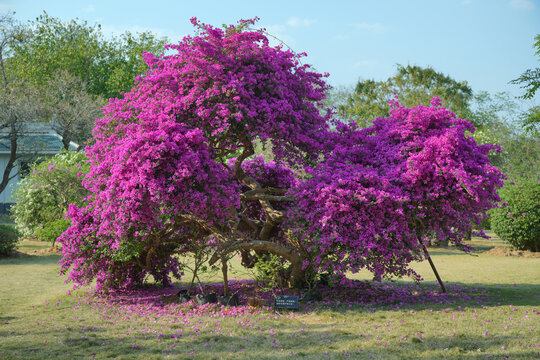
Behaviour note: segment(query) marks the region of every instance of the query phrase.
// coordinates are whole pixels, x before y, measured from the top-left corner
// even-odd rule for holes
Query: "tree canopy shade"
[[[112,100],[94,129],[94,144],[86,150],[91,167],[84,184],[93,193],[86,207],[71,206],[69,212],[73,225],[58,239],[63,245],[62,271],[80,285],[96,279],[99,287],[124,287],[140,283],[148,273],[164,283],[181,274],[177,254],[194,254],[202,248],[212,250],[211,264],[222,260],[226,277],[226,260],[240,251],[245,266],[253,266],[256,259],[270,253],[279,256],[289,267],[283,275],[291,285],[299,286],[320,270],[342,273],[367,268],[377,277],[412,274],[408,264],[425,256],[419,251],[428,236],[447,236],[460,245],[463,233],[481,221],[483,214],[498,201],[495,188],[502,185],[502,175],[485,156],[494,146],[480,146],[466,133],[475,131],[473,126],[442,107],[436,98],[430,107],[405,108],[394,102],[390,117],[377,119],[372,128],[360,130],[354,125],[331,120],[329,111],[319,111],[327,89],[324,76],[299,63],[303,55],[271,46],[261,31],[248,30],[255,20],[241,20],[238,25],[218,29],[191,19],[199,33],[184,38],[179,44],[167,46],[176,54],[158,57],[145,53],[145,59],[150,69],[122,99]],[[270,145],[277,162],[268,162],[254,154],[254,141]]]

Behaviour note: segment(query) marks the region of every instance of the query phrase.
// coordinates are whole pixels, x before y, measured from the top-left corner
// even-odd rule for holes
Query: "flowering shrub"
[[[93,145],[86,149],[91,168],[83,184],[92,194],[88,206],[70,206],[71,227],[59,238],[63,245],[62,271],[78,284],[86,284],[95,279],[98,287],[122,288],[139,284],[149,275],[164,284],[181,275],[182,265],[178,263],[178,254],[210,252],[209,266],[221,260],[225,279],[228,259],[240,251],[244,266],[252,266],[260,256],[278,256],[287,267],[283,273],[291,285],[301,286],[315,271],[343,272],[367,267],[377,276],[413,274],[408,268],[409,261],[422,259],[419,247],[426,235],[448,236],[459,244],[461,237],[498,199],[494,188],[501,185],[501,174],[490,165],[486,155],[491,146],[479,146],[465,133],[473,127],[436,103],[431,107],[402,108],[395,104],[391,118],[376,120],[373,127],[364,130],[335,122],[331,130],[330,111],[320,112],[327,87],[322,76],[299,62],[302,55],[271,46],[262,32],[245,30],[254,20],[241,20],[239,25],[219,29],[191,20],[199,30],[198,35],[185,37],[179,44],[166,46],[176,54],[158,57],[144,54],[150,71],[138,78],[136,86],[121,99],[112,100],[96,123]],[[267,162],[261,157],[253,157],[255,140],[270,147],[277,162]]]
[[[412,261],[422,260],[424,256],[421,251],[429,236],[438,239],[448,239],[467,250],[460,242],[474,225],[479,225],[488,210],[499,200],[495,189],[502,184],[502,174],[489,164],[488,154],[494,145],[478,145],[465,131],[475,131],[471,124],[442,107],[438,99],[434,98],[431,107],[418,106],[406,109],[393,100],[390,117],[375,120],[372,127],[358,130],[353,126],[339,126],[338,130],[344,135],[329,158],[309,171],[311,178],[292,191],[299,202],[290,212],[291,218],[296,218],[300,227],[295,228],[312,257],[305,258],[305,263],[315,267],[319,270],[342,273],[367,268],[378,278],[390,275],[416,275],[407,265]]]
[[[508,242],[516,248],[521,250],[540,251],[540,183],[528,183],[513,185],[507,185],[499,191],[503,205],[491,211],[491,223],[493,231],[502,239]]]
[[[81,205],[84,199],[89,193],[82,185],[80,177],[89,171],[85,154],[81,152],[65,152],[46,159],[41,159],[32,164],[29,172],[17,186],[13,196],[16,203],[11,207],[12,216],[15,222],[17,230],[24,236],[35,236],[43,240],[47,240],[40,235],[41,229],[51,223],[57,221],[64,220],[69,204]]]

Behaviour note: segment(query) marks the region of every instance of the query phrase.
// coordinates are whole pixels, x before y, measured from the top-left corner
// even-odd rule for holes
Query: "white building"
[[[29,164],[33,162],[38,158],[45,158],[50,157],[60,152],[63,148],[62,137],[55,132],[48,124],[33,124],[17,139],[17,154],[18,158],[15,163],[15,167],[11,172],[10,176],[14,177],[9,182],[8,186],[0,194],[0,214],[6,214],[13,201],[12,196],[16,186],[29,168]],[[11,146],[8,138],[0,136],[0,180],[9,161]],[[70,150],[76,150],[78,145],[74,143],[70,143]]]

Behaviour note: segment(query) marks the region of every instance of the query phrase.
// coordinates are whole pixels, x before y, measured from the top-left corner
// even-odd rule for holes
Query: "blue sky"
[[[306,62],[312,64],[318,71],[330,73],[329,82],[334,86],[353,85],[360,79],[384,80],[395,72],[395,64],[429,66],[460,81],[467,81],[474,91],[486,90],[491,92],[508,91],[515,95],[523,93],[518,86],[507,84],[526,69],[540,66],[532,48],[534,36],[540,33],[540,0],[472,0],[342,1],[338,0],[284,1],[279,0],[267,1],[192,1],[137,1],[110,1],[0,0],[0,12],[16,11],[16,16],[21,22],[34,19],[45,10],[49,15],[66,20],[77,18],[101,24],[105,33],[120,33],[126,30],[135,31],[150,30],[158,34],[168,36],[174,43],[194,30],[188,19],[195,16],[205,23],[216,25],[236,23],[239,18],[261,17],[259,24],[298,52],[306,52],[308,56]]]

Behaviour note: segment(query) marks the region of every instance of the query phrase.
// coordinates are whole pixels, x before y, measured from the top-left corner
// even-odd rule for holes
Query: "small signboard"
[[[277,296],[274,300],[274,308],[291,309],[298,310],[299,308],[299,296],[289,295],[284,295],[282,296]]]

